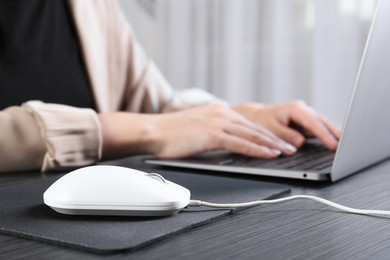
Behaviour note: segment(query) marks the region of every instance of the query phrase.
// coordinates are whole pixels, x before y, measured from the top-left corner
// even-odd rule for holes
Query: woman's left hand
[[[259,124],[271,131],[282,139],[296,147],[301,147],[305,141],[305,137],[311,136],[316,137],[321,140],[328,149],[332,150],[336,150],[340,136],[340,130],[320,115],[317,114],[312,108],[308,106],[302,101],[294,101],[294,102],[272,105],[264,105],[255,103],[251,103],[235,106],[234,109],[250,120]]]

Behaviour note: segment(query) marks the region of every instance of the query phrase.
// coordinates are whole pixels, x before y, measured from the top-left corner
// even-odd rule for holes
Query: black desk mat
[[[43,203],[42,194],[59,176],[36,180],[30,180],[0,188],[1,205],[0,210],[0,232],[3,233],[61,245],[99,253],[108,253],[126,250],[133,250],[201,225],[212,222],[233,212],[232,210],[212,210],[201,208],[189,209],[172,216],[155,218],[135,217],[68,216],[57,213]],[[202,175],[186,173],[163,173],[164,177],[190,189],[192,199],[197,199],[219,203],[229,202],[234,203],[275,197],[289,191],[287,186],[257,181],[209,175]]]

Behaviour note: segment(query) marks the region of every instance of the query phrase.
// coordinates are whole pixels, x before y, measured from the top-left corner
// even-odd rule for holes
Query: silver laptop
[[[237,173],[245,174],[291,178],[315,180],[327,180],[336,181],[347,176],[390,157],[390,31],[387,27],[390,23],[390,0],[379,0],[373,20],[350,103],[345,119],[341,138],[336,152],[330,152],[316,142],[310,142],[293,157],[283,157],[271,160],[250,158],[222,151],[210,152],[189,158],[172,160],[151,158],[144,160],[148,164]],[[317,165],[316,160],[321,160]],[[311,158],[307,158],[308,154]]]

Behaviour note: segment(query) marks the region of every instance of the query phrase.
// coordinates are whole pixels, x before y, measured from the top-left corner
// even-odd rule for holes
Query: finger
[[[279,150],[285,154],[290,155],[296,152],[297,149],[293,146],[287,143],[275,135],[271,134],[274,136],[272,138],[262,132],[255,129],[238,124],[231,123],[226,127],[224,131],[232,135],[237,136],[246,140],[257,144],[263,146],[270,147],[268,148]]]
[[[315,113],[308,109],[302,109],[304,110],[296,111],[292,112],[291,119],[296,123],[300,125],[305,129],[313,133],[313,135],[320,139],[328,149],[333,150],[337,149],[338,142],[334,135],[330,131],[319,117]]]
[[[305,136],[301,133],[300,132],[293,129],[280,124],[276,124],[278,125],[273,126],[274,131],[277,136],[278,136],[286,142],[296,147],[302,147],[305,141]]]
[[[267,137],[275,143],[280,143],[286,145],[288,145],[286,143],[273,133],[267,129],[247,119],[247,118],[240,114],[236,112],[232,120],[233,123],[239,124],[246,127],[250,128],[262,135],[263,135]]]
[[[339,140],[341,135],[341,133],[340,129],[335,126],[326,119],[324,117],[320,116],[320,118],[325,125],[330,131],[337,140]]]
[[[227,133],[222,135],[221,136],[221,140],[222,148],[228,151],[252,157],[265,158],[269,159],[278,157],[281,153],[281,151],[270,148],[257,144],[236,136]]]

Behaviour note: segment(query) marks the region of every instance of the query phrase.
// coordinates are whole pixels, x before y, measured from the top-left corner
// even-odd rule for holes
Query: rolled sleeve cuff
[[[22,105],[32,113],[38,124],[47,149],[41,171],[63,170],[92,164],[101,159],[102,149],[102,140],[101,127],[96,113],[93,109],[77,108],[69,106],[56,104],[49,104],[38,101],[30,101]]]

